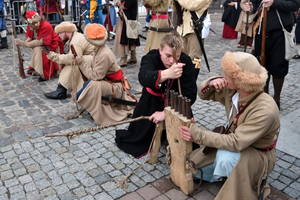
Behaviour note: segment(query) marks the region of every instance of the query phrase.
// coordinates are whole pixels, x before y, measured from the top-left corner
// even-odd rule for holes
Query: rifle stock
[[[71,51],[74,56],[74,58],[78,57],[77,53],[73,44],[70,44]],[[78,67],[81,74],[82,78],[84,82],[88,81],[88,80],[79,67]]]
[[[24,78],[22,79],[26,78],[26,76],[24,72],[23,61],[22,56],[21,58],[21,54],[20,47],[17,45],[16,44],[18,54],[19,64],[19,73],[20,77]],[[13,34],[15,39],[17,39],[16,31],[15,29],[14,22],[12,22],[12,28]]]

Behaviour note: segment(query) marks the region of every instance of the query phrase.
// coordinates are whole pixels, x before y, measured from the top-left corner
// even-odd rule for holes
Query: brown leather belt
[[[161,14],[168,14],[168,12],[157,12],[153,11],[152,14],[152,15]]]
[[[175,28],[174,27],[166,28],[155,28],[150,26],[150,28],[148,28],[152,31],[161,32],[169,32],[175,30]]]

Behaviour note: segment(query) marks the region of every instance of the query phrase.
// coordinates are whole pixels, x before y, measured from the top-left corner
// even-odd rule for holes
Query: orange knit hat
[[[105,27],[100,24],[95,23],[93,24],[87,24],[84,31],[84,36],[86,37],[87,41],[94,45],[98,46],[102,46],[106,41],[108,36]]]

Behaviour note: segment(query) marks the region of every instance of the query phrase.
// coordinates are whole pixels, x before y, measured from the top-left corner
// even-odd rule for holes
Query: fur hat
[[[100,46],[104,45],[108,37],[107,31],[106,31],[105,27],[100,24],[94,23],[92,24],[87,24],[85,27],[84,31],[84,35],[87,41],[96,46]]]
[[[64,32],[76,32],[77,30],[76,25],[75,25],[70,22],[64,21],[65,22],[61,22],[59,25],[55,26],[55,32],[58,34]]]
[[[30,10],[28,11],[26,11],[25,16],[25,17],[29,24],[35,23],[41,21],[42,18],[38,15],[39,14],[34,11]]]
[[[234,82],[239,89],[251,92],[253,91],[257,91],[261,90],[264,86],[268,77],[267,72],[265,68],[261,66],[257,59],[251,54],[242,52],[236,52],[232,53],[228,51],[223,57],[221,62],[221,66],[224,74],[228,78]]]

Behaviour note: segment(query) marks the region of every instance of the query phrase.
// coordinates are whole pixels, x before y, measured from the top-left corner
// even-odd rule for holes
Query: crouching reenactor
[[[123,73],[120,67],[115,60],[115,56],[108,46],[105,43],[108,36],[106,29],[101,24],[89,24],[85,26],[84,35],[89,43],[95,46],[92,65],[87,64],[82,57],[77,57],[76,62],[84,75],[87,79],[82,88],[77,94],[77,102],[89,112],[97,124],[104,124],[121,121],[127,118],[128,114],[132,114],[135,105],[135,101],[125,93],[122,82],[123,78]]]
[[[75,102],[76,93],[82,88],[83,84],[83,80],[80,72],[78,66],[74,62],[74,56],[71,51],[70,45],[72,44],[77,52],[78,56],[82,57],[86,64],[86,65],[90,67],[92,62],[94,46],[87,41],[82,33],[78,33],[75,25],[69,22],[63,22],[55,27],[55,31],[59,36],[62,41],[68,46],[69,52],[66,54],[59,54],[52,51],[46,57],[59,64],[64,65],[64,67],[59,75],[59,82],[56,91],[43,94],[47,97],[51,99],[63,99],[67,98],[67,90],[72,93],[72,98]]]
[[[44,81],[54,76],[56,72],[60,73],[61,66],[54,62],[53,62],[46,57],[46,53],[42,52],[41,47],[45,46],[52,51],[59,53],[63,53],[63,43],[58,36],[54,31],[51,24],[43,19],[34,11],[30,10],[25,12],[25,18],[29,24],[27,29],[25,42],[19,39],[15,39],[16,45],[20,45],[31,49],[31,64],[26,74],[32,74],[36,72],[40,76],[38,79],[39,82]]]
[[[270,192],[270,188],[265,182],[266,178],[271,172],[275,166],[276,154],[275,147],[280,126],[279,111],[274,99],[270,96],[262,91],[268,77],[266,69],[260,65],[256,58],[252,55],[244,52],[232,53],[227,52],[222,59],[221,65],[224,76],[211,78],[202,82],[198,92],[200,98],[204,100],[212,100],[217,101],[224,105],[227,114],[228,120],[227,126],[229,130],[227,134],[222,134],[204,130],[199,128],[195,124],[191,124],[189,128],[184,126],[179,128],[182,138],[188,141],[194,142],[207,147],[194,150],[190,155],[190,159],[195,165],[199,169],[203,172],[203,180],[213,182],[222,180],[226,180],[215,199],[218,200],[239,200],[244,199],[251,200],[264,199]]]

